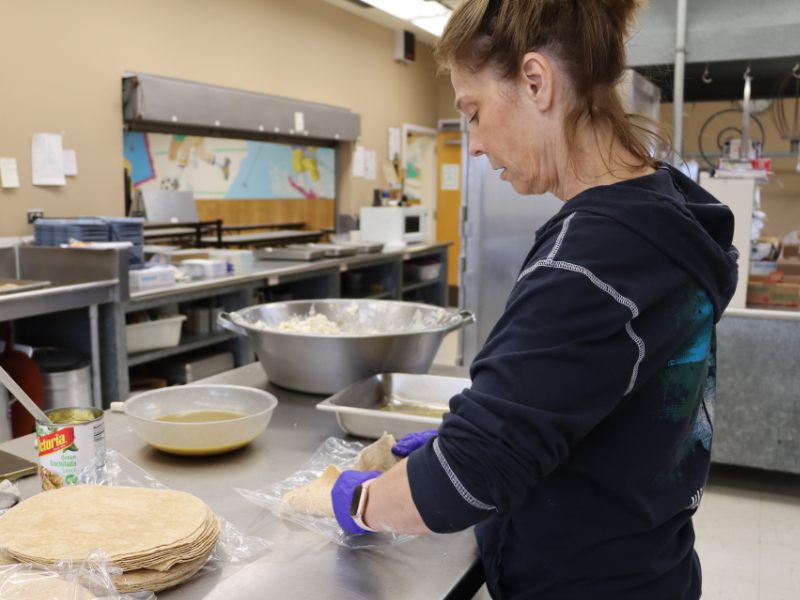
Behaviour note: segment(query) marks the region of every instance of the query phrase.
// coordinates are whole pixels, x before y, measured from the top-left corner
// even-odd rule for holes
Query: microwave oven
[[[394,242],[404,242],[408,243],[427,242],[429,238],[429,223],[428,210],[423,207],[361,207],[360,212],[360,228],[362,241],[387,243]]]

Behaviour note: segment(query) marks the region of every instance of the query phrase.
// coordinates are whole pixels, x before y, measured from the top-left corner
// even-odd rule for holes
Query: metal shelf
[[[403,285],[401,290],[403,293],[426,287],[441,284],[442,282],[440,278],[437,279],[415,282],[411,284]]]
[[[177,347],[160,349],[151,351],[132,354],[128,355],[127,363],[128,367],[134,366],[175,355],[199,349],[238,338],[240,336],[233,332],[226,331],[222,332],[214,332],[206,334],[182,335],[181,342]]]

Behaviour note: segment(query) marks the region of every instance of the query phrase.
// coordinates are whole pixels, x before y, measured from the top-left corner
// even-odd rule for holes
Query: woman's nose
[[[486,153],[484,149],[480,140],[477,136],[470,136],[469,151],[472,156],[478,157]]]

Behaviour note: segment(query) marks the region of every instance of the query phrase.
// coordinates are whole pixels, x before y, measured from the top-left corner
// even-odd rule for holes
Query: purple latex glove
[[[343,472],[338,478],[332,490],[332,500],[334,512],[339,525],[346,531],[350,533],[358,534],[373,533],[359,527],[350,515],[350,509],[355,489],[358,486],[369,480],[379,477],[382,473],[379,471],[369,471],[363,472],[352,470],[348,470]]]
[[[418,433],[410,433],[402,437],[392,448],[392,453],[400,457],[407,457],[415,450],[425,445],[426,442],[432,437],[438,435],[438,430],[429,430]]]

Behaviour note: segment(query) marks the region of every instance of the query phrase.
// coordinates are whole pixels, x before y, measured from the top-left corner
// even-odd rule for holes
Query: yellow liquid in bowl
[[[433,407],[421,405],[397,404],[390,404],[379,409],[380,411],[400,413],[418,416],[438,418],[442,418],[445,413],[449,412],[449,408],[441,407]]]
[[[242,413],[230,411],[212,410],[196,410],[194,411],[187,411],[169,414],[154,419],[158,421],[177,423],[206,423],[233,420],[248,417],[249,415]]]
[[[172,454],[188,456],[202,456],[220,454],[232,451],[244,447],[253,441],[252,439],[223,446],[215,446],[191,448],[180,448],[165,446],[149,442],[150,445],[159,450]]]

